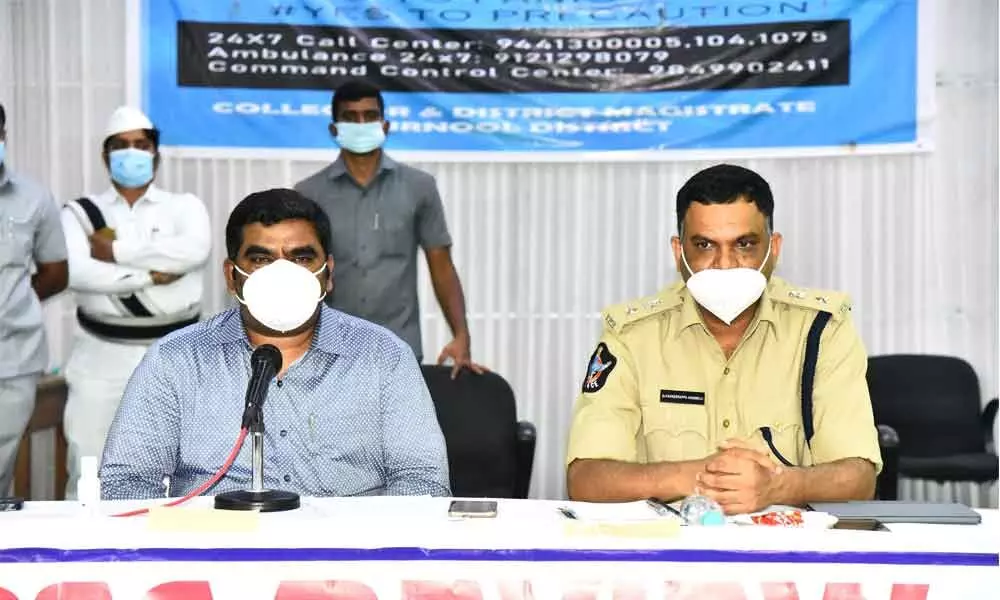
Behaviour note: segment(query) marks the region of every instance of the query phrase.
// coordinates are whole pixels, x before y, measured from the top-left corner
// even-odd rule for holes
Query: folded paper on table
[[[147,526],[149,530],[163,532],[208,533],[234,533],[253,532],[259,530],[260,513],[256,511],[241,511],[219,510],[208,508],[182,507],[154,507],[149,510]]]
[[[681,529],[681,520],[673,518],[660,518],[653,520],[616,521],[590,521],[568,520],[565,525],[565,533],[569,536],[595,536],[641,538],[653,538],[672,537],[678,535]]]
[[[671,514],[662,515],[646,500],[632,502],[620,503],[574,502],[563,503],[561,507],[571,512],[576,520],[591,522],[626,522],[649,521],[674,521],[680,524],[680,518]]]

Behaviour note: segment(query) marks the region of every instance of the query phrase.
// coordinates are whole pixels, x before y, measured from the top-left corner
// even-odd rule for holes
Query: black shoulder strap
[[[93,201],[86,197],[82,197],[74,200],[83,210],[90,222],[92,227],[95,232],[106,227],[107,223],[101,211]],[[127,296],[119,296],[117,297],[121,304],[131,315],[141,317],[148,317],[154,315],[141,301],[134,293]]]
[[[103,215],[100,210],[93,201],[86,197],[81,197],[74,201],[84,210],[95,232],[106,227],[107,223]]]
[[[807,335],[801,378],[801,403],[803,427],[807,446],[811,446],[811,440],[814,434],[813,409],[813,389],[821,335],[832,314],[825,311],[818,311]]]

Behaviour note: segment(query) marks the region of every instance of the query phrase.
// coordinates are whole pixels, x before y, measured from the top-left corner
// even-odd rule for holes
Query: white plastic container
[[[77,496],[80,506],[88,510],[88,512],[96,513],[100,503],[101,488],[98,473],[98,465],[97,458],[93,456],[85,456],[81,458],[80,471],[80,475],[77,485]]]

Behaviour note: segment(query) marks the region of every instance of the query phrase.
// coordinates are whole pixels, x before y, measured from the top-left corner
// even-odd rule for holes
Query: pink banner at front
[[[271,598],[275,600],[489,600],[481,584],[470,580],[404,580],[397,582],[398,589],[391,599],[380,597],[371,584],[353,580],[291,580],[279,582],[273,594],[253,595],[254,598]],[[665,581],[651,595],[647,586],[630,582],[610,584],[610,600],[793,600],[806,600],[795,582],[775,582],[745,583],[737,581]],[[131,600],[136,596],[112,593],[112,583],[100,581],[51,582],[36,593],[18,594],[9,589],[0,588],[0,600]],[[557,597],[537,595],[531,581],[507,581],[496,582],[494,591],[498,600],[600,600],[608,584],[600,581],[566,581]],[[892,583],[879,594],[873,594],[860,583],[844,582],[828,582],[823,584],[822,600],[929,600],[931,586],[927,584]],[[142,597],[146,600],[221,600],[232,596],[215,592],[211,580],[152,583]]]

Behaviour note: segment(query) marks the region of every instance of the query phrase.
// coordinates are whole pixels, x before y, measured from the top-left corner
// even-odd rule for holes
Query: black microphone
[[[264,489],[264,468],[263,447],[264,441],[263,406],[271,379],[281,370],[282,358],[279,350],[274,345],[264,344],[255,349],[251,356],[251,374],[246,393],[246,404],[243,416],[241,429],[249,431],[252,444],[252,463],[251,467],[252,485],[251,490],[237,490],[220,494],[215,496],[215,508],[226,510],[254,510],[265,512],[292,510],[300,508],[300,498],[297,493],[285,491]]]
[[[252,426],[262,427],[263,406],[271,379],[280,371],[282,364],[282,357],[280,352],[274,345],[266,344],[258,347],[253,352],[250,359],[251,365],[251,374],[247,389],[245,403],[245,410],[243,414],[241,428],[248,429]]]

